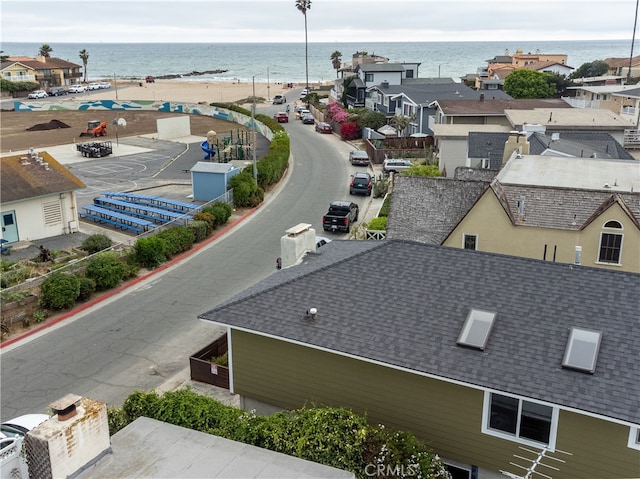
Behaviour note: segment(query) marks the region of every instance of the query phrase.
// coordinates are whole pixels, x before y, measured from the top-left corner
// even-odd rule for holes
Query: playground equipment
[[[103,121],[96,120],[88,121],[88,126],[86,131],[80,133],[80,137],[87,136],[91,136],[95,137],[107,135],[107,123]]]
[[[250,143],[250,136],[251,132],[246,130],[232,130],[228,137],[218,138],[215,132],[211,131],[207,133],[207,140],[201,143],[201,148],[206,154],[204,159],[208,161],[213,161],[213,157],[217,154],[217,161],[221,163],[226,163],[233,160],[238,160],[243,161],[250,157],[251,144]]]

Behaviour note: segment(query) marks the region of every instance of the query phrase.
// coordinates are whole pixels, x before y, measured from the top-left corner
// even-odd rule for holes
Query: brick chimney
[[[106,404],[76,395],[69,394],[49,405],[55,415],[28,433],[25,438],[25,447],[30,478],[49,479],[71,477],[92,464],[110,450],[110,440]]]
[[[504,165],[515,155],[528,155],[530,150],[530,144],[527,138],[527,132],[511,131],[505,145],[503,156],[502,165]]]

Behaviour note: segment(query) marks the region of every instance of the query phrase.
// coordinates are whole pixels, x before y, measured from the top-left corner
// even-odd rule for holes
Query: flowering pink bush
[[[360,127],[356,123],[352,122],[348,122],[341,125],[340,133],[343,139],[348,140],[352,140],[356,139],[361,138],[362,134]]]
[[[344,110],[338,102],[334,101],[328,103],[328,105],[326,110],[326,114],[329,119],[339,123],[343,123],[349,118],[349,114]]]

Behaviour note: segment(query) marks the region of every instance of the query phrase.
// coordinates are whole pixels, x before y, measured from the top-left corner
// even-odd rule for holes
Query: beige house
[[[36,56],[35,58],[27,57],[10,57],[0,65],[0,71],[3,79],[14,82],[30,81],[39,83],[41,88],[46,89],[57,86],[70,85],[81,80],[83,74],[81,70],[82,66],[61,59],[41,56]]]
[[[623,58],[607,58],[603,61],[609,65],[608,74],[622,76],[626,77],[629,73],[629,67],[631,63],[631,77],[636,77],[640,76],[640,56],[635,56],[630,59],[629,57]]]
[[[451,231],[441,244],[446,246],[533,258],[552,262],[569,263],[621,271],[640,273],[640,165],[631,160],[606,160],[579,158],[523,155],[511,158],[465,216]]]

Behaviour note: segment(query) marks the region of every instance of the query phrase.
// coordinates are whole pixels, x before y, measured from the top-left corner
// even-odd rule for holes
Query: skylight
[[[571,329],[562,365],[564,367],[592,373],[594,372],[597,360],[602,333],[598,331],[594,331],[577,328],[571,328]]]
[[[477,349],[484,350],[495,319],[496,313],[474,309],[471,309],[463,326],[462,330],[456,344]]]

